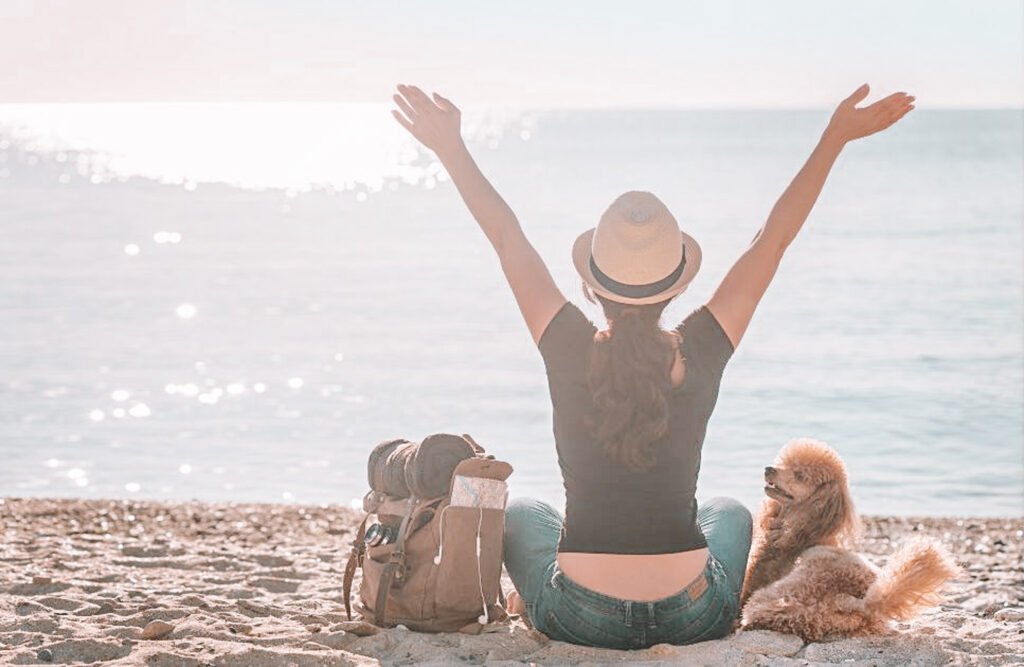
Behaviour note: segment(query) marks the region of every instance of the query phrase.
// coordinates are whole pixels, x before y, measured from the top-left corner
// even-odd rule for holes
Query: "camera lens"
[[[397,528],[392,527],[379,523],[375,523],[367,528],[364,539],[364,543],[368,546],[377,546],[392,543],[397,536]]]
[[[367,546],[376,546],[384,542],[385,534],[382,524],[376,523],[370,526],[366,531],[364,541]]]

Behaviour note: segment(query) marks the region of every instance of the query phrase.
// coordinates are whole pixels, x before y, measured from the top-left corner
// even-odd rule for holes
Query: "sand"
[[[631,662],[700,665],[1024,665],[1024,569],[1021,519],[868,518],[862,550],[880,564],[904,535],[924,533],[943,539],[965,567],[965,575],[950,585],[946,603],[909,623],[898,624],[889,636],[807,644],[792,636],[762,631],[740,632],[722,640],[687,646],[658,645],[641,651],[602,650],[553,641],[516,619],[482,635],[426,634],[346,622],[341,593],[341,576],[358,513],[346,507],[8,498],[0,503],[0,664],[72,664],[184,666],[479,664],[597,664]]]

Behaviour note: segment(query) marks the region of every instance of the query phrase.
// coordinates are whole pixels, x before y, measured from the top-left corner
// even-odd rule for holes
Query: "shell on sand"
[[[1024,665],[1024,522],[1020,519],[922,519],[868,518],[860,550],[881,566],[903,536],[926,533],[944,541],[965,568],[965,575],[948,586],[947,602],[884,636],[807,644],[792,636],[754,630],[691,646],[660,645],[631,652],[597,649],[550,640],[518,619],[479,635],[423,634],[398,628],[379,629],[362,621],[347,621],[341,596],[341,578],[358,512],[339,506],[178,503],[0,498],[0,664],[88,662],[115,665],[161,664],[194,667],[210,664],[225,666],[419,664],[599,664],[632,661],[710,665],[868,664],[877,665]]]

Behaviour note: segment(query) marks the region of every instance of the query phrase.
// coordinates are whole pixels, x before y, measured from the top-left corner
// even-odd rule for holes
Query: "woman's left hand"
[[[844,143],[874,134],[890,127],[915,108],[914,102],[916,98],[904,92],[894,93],[865,107],[857,108],[855,105],[865,99],[869,92],[869,85],[865,83],[837,106],[826,129],[826,134],[838,138]]]
[[[416,86],[398,85],[399,94],[393,95],[393,99],[402,111],[392,110],[392,114],[400,124],[425,146],[439,155],[462,144],[461,129],[461,112],[453,103],[435,92],[432,99]]]

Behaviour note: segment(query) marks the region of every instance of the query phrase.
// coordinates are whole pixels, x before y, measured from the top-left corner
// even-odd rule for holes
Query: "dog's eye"
[[[805,478],[804,475],[801,471],[798,471],[794,472],[794,477],[797,482],[803,482]]]

